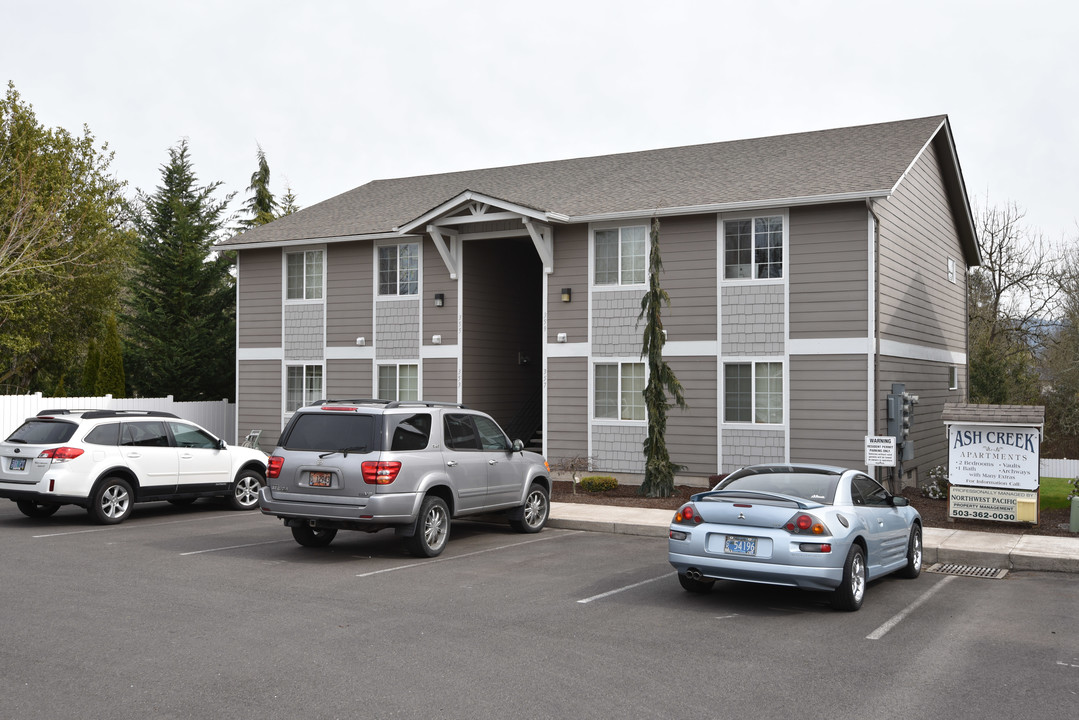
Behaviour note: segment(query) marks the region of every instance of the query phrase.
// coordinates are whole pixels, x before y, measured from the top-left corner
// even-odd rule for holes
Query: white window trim
[[[954,258],[949,257],[947,260],[947,276],[949,281],[953,284],[957,284],[958,278],[957,263]]]
[[[719,213],[717,246],[719,279],[722,284],[758,285],[771,284],[783,284],[787,282],[790,267],[789,238],[790,224],[788,208],[761,210],[750,213]],[[781,217],[783,222],[782,242],[783,274],[778,278],[726,278],[725,233],[726,221],[748,220],[776,216]],[[756,262],[750,262],[755,276],[756,273]],[[751,253],[756,249],[754,244]]]
[[[722,426],[728,428],[768,428],[777,429],[786,428],[788,424],[790,383],[789,378],[789,361],[783,357],[755,357],[753,358],[722,358],[720,362],[720,401],[719,418]],[[751,365],[750,377],[752,382],[750,398],[751,402],[750,411],[751,417],[755,419],[757,410],[756,365],[769,363],[781,365],[781,378],[783,385],[781,400],[782,419],[777,423],[768,423],[752,421],[726,421],[726,369],[728,365]]]
[[[390,242],[380,242],[375,245],[373,277],[373,287],[375,300],[379,302],[386,301],[390,302],[414,300],[420,298],[423,290],[422,276],[423,272],[423,243],[417,239],[406,241]],[[399,248],[405,245],[415,245],[417,249],[417,290],[415,294],[381,294],[380,268],[380,250],[387,247],[395,247]],[[397,288],[400,289],[400,266],[398,266]]]
[[[295,410],[288,410],[288,369],[294,367],[300,367],[304,368],[304,386],[303,391],[305,396],[301,404],[301,408],[309,402],[326,397],[326,390],[327,380],[326,367],[324,361],[283,361],[282,366],[282,402],[281,406],[284,410],[284,415],[286,418],[290,417],[294,414]],[[319,398],[306,398],[306,367],[319,367],[321,371],[322,386]]]
[[[590,382],[589,412],[592,422],[597,424],[623,427],[630,426],[647,426],[647,407],[644,407],[646,417],[641,420],[627,420],[621,418],[622,366],[628,364],[643,365],[645,374],[644,380],[647,387],[650,373],[647,362],[638,357],[634,358],[617,358],[609,357],[599,358],[593,357],[589,366]],[[596,390],[596,368],[601,365],[614,365],[618,367],[618,388],[617,393],[619,405],[617,418],[599,417],[596,414],[595,394]]]
[[[327,250],[325,244],[307,247],[282,249],[282,283],[281,290],[284,304],[294,305],[307,304],[324,304],[327,296]],[[306,293],[306,254],[312,252],[322,252],[322,260],[321,285],[322,289],[321,298],[288,298],[288,256],[301,253],[305,254],[305,295]]]
[[[378,398],[380,391],[380,370],[384,367],[395,367],[395,393],[397,397],[393,398],[395,400],[400,400],[400,368],[403,366],[414,366],[416,369],[417,393],[417,400],[423,398],[422,381],[422,366],[419,360],[406,360],[386,362],[376,360],[375,365],[375,370],[373,374],[373,392],[372,397]]]
[[[639,221],[622,221],[595,223],[589,224],[588,249],[588,278],[589,286],[593,291],[610,292],[631,289],[647,288],[650,269],[650,243],[651,221],[643,219]],[[596,284],[595,279],[596,249],[595,231],[630,228],[643,227],[645,231],[645,270],[643,282],[625,284],[621,282],[621,266],[619,262],[619,282],[614,284]],[[619,252],[619,261],[621,258],[621,246]]]

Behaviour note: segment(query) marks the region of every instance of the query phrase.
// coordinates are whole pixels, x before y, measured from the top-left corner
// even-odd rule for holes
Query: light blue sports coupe
[[[723,479],[710,491],[696,494],[676,512],[669,529],[669,561],[676,568],[681,586],[689,592],[708,592],[717,579],[790,586],[831,592],[833,607],[853,612],[862,606],[867,582],[896,571],[901,577],[914,578],[920,574],[922,562],[922,529],[920,516],[906,498],[895,496],[862,471],[819,465],[758,465],[742,468]]]

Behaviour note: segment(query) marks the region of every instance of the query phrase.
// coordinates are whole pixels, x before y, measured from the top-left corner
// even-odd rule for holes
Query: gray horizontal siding
[[[558,333],[566,333],[568,342],[585,342],[588,337],[588,294],[590,285],[588,274],[588,225],[573,225],[555,228],[554,243],[554,272],[548,276],[547,308],[548,314],[547,343],[556,342]],[[571,303],[561,302],[561,288],[569,288],[571,292]]]
[[[374,343],[372,324],[373,272],[373,247],[370,241],[328,244],[326,251],[326,265],[327,285],[325,298],[326,314],[326,342],[328,346],[355,346],[357,338],[364,337],[367,344]]]
[[[282,339],[281,313],[282,299],[282,250],[276,249],[247,250],[238,252],[237,334],[238,346],[242,348],[269,347],[281,347]]]
[[[879,321],[881,338],[966,352],[966,279],[964,257],[946,193],[935,146],[931,145],[907,175],[892,197],[875,205],[880,222],[879,262]],[[947,279],[947,259],[956,259],[958,280],[954,285]]]
[[[433,241],[425,238],[422,247],[422,294],[420,305],[423,314],[422,345],[432,345],[432,335],[440,335],[442,345],[457,344],[458,281],[451,279],[447,268]],[[436,292],[444,295],[444,307],[435,307],[434,299]]]
[[[372,364],[370,360],[348,359],[350,360],[326,360],[325,394],[327,398],[342,399],[374,397],[372,381]]]
[[[547,387],[548,409],[548,420],[544,433],[547,444],[547,456],[553,466],[562,461],[574,458],[588,458],[587,436],[590,399],[588,395],[588,361],[584,358],[549,358],[548,363],[548,382]]]
[[[789,209],[790,335],[792,339],[868,336],[869,242],[869,217],[865,206],[860,204],[842,204]]]
[[[238,366],[238,435],[243,436],[253,429],[261,430],[260,447],[268,452],[276,445],[282,425],[283,416],[281,363],[277,361],[239,361]]]
[[[457,359],[424,359],[422,366],[422,398],[431,401],[457,402]]]
[[[671,306],[662,308],[662,320],[670,341],[715,341],[717,328],[717,252],[718,222],[715,215],[697,215],[662,219],[660,229],[660,247],[663,269],[659,277],[660,284],[671,298]]]
[[[790,360],[790,458],[792,462],[809,462],[864,468],[864,440],[868,428],[867,365],[865,356],[822,356],[792,356]]]
[[[717,473],[718,433],[717,365],[714,358],[672,358],[668,363],[685,390],[687,407],[684,411],[675,406],[668,411],[667,428],[665,436],[667,448],[673,462],[687,466],[684,475],[708,476]]]

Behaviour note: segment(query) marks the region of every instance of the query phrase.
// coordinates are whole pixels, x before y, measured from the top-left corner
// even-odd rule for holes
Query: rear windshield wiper
[[[351,446],[353,447],[348,447],[337,450],[330,451],[319,455],[320,458],[325,458],[334,454],[341,453],[346,458],[350,452],[357,452],[362,453],[367,451],[367,446]]]

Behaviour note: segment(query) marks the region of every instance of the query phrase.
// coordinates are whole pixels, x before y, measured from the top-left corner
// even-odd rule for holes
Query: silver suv
[[[297,410],[286,426],[268,463],[267,484],[259,493],[261,512],[281,518],[299,544],[309,547],[328,546],[339,529],[373,532],[392,527],[416,556],[433,557],[443,552],[453,518],[501,511],[517,531],[538,533],[547,522],[551,486],[549,466],[540,455],[524,451],[520,439],[511,443],[493,418],[455,403],[363,400],[323,401]]]

